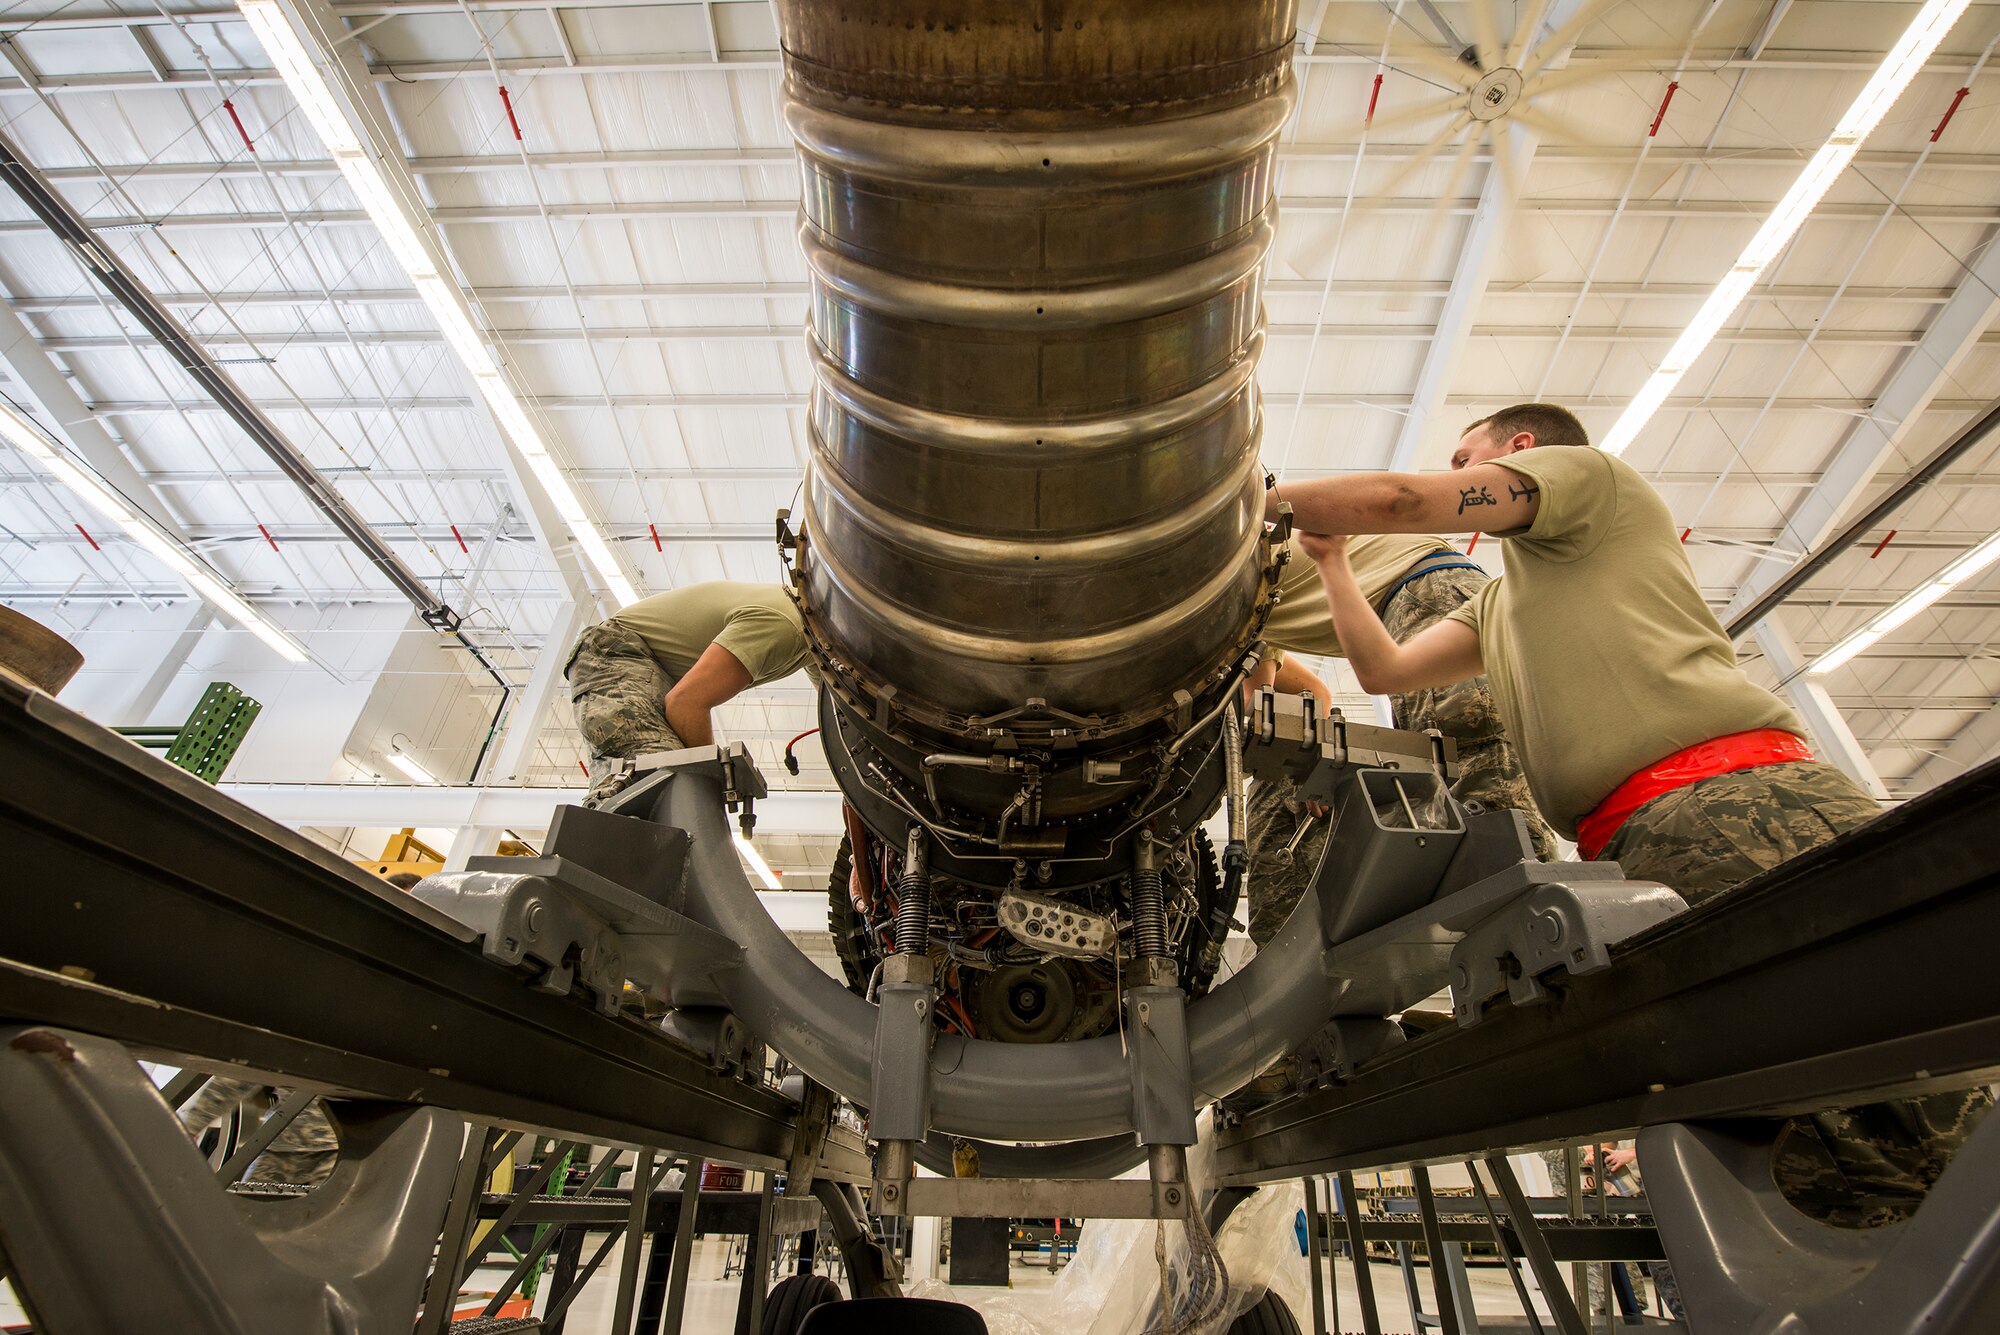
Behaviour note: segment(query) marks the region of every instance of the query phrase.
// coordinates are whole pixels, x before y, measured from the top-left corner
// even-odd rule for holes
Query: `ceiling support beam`
[[[1858,500],[1880,470],[1895,454],[1925,410],[1942,406],[1937,395],[1953,382],[1954,372],[2000,313],[2000,233],[1991,236],[1953,295],[1938,312],[1916,345],[1902,358],[1877,393],[1872,408],[1854,421],[1831,457],[1820,483],[1792,507],[1778,546],[1805,553],[1813,552],[1837,527],[1845,512]],[[1729,622],[1787,575],[1789,568],[1760,563],[1746,578],[1722,620]]]
[[[446,631],[457,628],[459,615],[427,586],[422,578],[386,545],[362,517],[213,359],[194,342],[188,330],[159,302],[104,240],[35,170],[6,138],[0,135],[0,178],[37,219],[25,226],[50,235],[69,248],[92,279],[129,314],[216,406],[232,419],[245,437],[290,477],[304,497],[325,516],[391,585],[411,601],[427,624]]]
[[[537,758],[535,750],[559,691],[567,688],[564,672],[571,648],[586,626],[592,623],[594,609],[571,600],[563,602],[539,653],[527,687],[518,692],[486,775],[489,782],[504,785],[518,785]]]
[[[136,725],[150,722],[154,711],[196,648],[215,616],[206,603],[197,600],[181,630],[169,648],[139,683],[122,707],[123,723]]]
[[[218,790],[271,819],[294,828],[402,827],[453,828],[468,826],[545,830],[558,805],[580,802],[586,792],[579,772],[575,787],[459,787],[455,786],[223,783]],[[779,791],[757,800],[757,829],[760,834],[835,834],[842,829],[841,796],[837,791]]]
[[[1515,197],[1516,182],[1526,182],[1542,137],[1528,126],[1503,118],[1491,125],[1493,151],[1480,194],[1455,265],[1453,277],[1388,464],[1389,471],[1410,472],[1422,466],[1422,450],[1431,420],[1445,403],[1450,382],[1473,329],[1474,318],[1485,295],[1492,268],[1512,217],[1523,202]],[[1569,21],[1584,0],[1555,0],[1547,6],[1541,27],[1520,44],[1528,51]],[[1566,63],[1574,44],[1552,54],[1547,65],[1558,68]],[[1481,60],[1490,68],[1498,53],[1482,53]],[[1510,161],[1512,172],[1501,171],[1500,160]]]
[[[2000,705],[1994,705],[1963,729],[1948,747],[1922,764],[1901,783],[1913,795],[1951,780],[2000,754]]]
[[[0,359],[12,381],[12,395],[25,406],[39,411],[40,417],[95,473],[164,530],[185,542],[189,540],[185,530],[74,388],[67,374],[51,360],[45,347],[39,343],[9,301],[0,301]]]
[[[1409,472],[1421,467],[1421,451],[1431,419],[1443,405],[1452,375],[1473,330],[1473,317],[1484,296],[1498,249],[1512,212],[1512,201],[1498,169],[1491,167],[1457,259],[1450,287],[1429,343],[1407,414],[1402,421],[1388,466],[1390,471]],[[1499,131],[1516,135],[1520,143],[1521,173],[1530,165],[1538,136],[1522,127],[1507,127]]]
[[[1825,687],[1803,672],[1804,662],[1792,637],[1776,620],[1766,620],[1757,629],[1757,641],[1782,684],[1782,693],[1804,721],[1820,759],[1833,763],[1877,800],[1886,800],[1890,794],[1866,753]]]
[[[484,339],[483,320],[458,276],[460,270],[438,224],[438,214],[425,201],[394,128],[394,112],[370,78],[360,50],[335,10],[323,0],[281,0],[280,5],[335,105],[333,110],[368,161],[362,175],[381,182],[397,220],[412,230],[406,243],[422,247],[422,258],[398,257],[416,287],[423,287],[435,275],[438,300],[456,312],[477,339]],[[567,491],[565,479],[544,480],[533,468],[527,451],[559,473],[561,466],[538,439],[522,439],[523,429],[502,424],[487,399],[497,393],[527,421],[535,403],[501,345],[502,356],[487,368],[495,373],[479,397],[477,412],[500,447],[497,452],[534,531],[576,601],[595,602],[572,546],[558,539],[567,532],[586,541],[595,536],[588,518],[580,513],[564,520],[552,490]],[[608,585],[617,585],[630,574],[620,567],[597,572]],[[474,380],[482,373],[461,349],[459,357]],[[394,236],[382,237],[392,251],[397,249]],[[452,315],[449,309],[432,313],[442,320]],[[369,228],[380,231],[378,224],[364,213]]]

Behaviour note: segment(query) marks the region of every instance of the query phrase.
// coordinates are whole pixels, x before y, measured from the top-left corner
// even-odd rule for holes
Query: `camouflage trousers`
[[[1713,777],[1652,799],[1632,814],[1599,855],[1619,862],[1630,877],[1668,884],[1693,904],[1709,899],[1880,814],[1882,806],[1837,768],[1819,761],[1767,765]],[[1775,1176],[1784,1197],[1813,1217],[1845,1227],[1873,1227],[1907,1218],[1993,1103],[1983,1088],[1827,1111],[1787,1121],[1776,1149]]]
[[[1694,905],[1729,889],[1881,814],[1882,806],[1835,766],[1817,761],[1766,765],[1711,777],[1656,797],[1636,810],[1599,853],[1601,859],[1618,861],[1631,878],[1665,883]]]
[[[1433,728],[1458,742],[1460,776],[1452,785],[1452,793],[1471,813],[1512,808],[1524,815],[1539,858],[1550,861],[1558,851],[1555,837],[1535,806],[1515,748],[1504,733],[1487,680],[1481,677],[1457,685],[1391,696],[1392,717],[1396,727],[1419,730]],[[1328,819],[1308,813],[1288,779],[1254,784],[1247,805],[1249,935],[1260,947],[1273,937],[1295,907],[1318,866],[1326,841]],[[1491,578],[1478,570],[1452,569],[1425,574],[1407,583],[1390,598],[1382,613],[1386,628],[1400,643],[1443,618],[1476,595]]]
[[[316,1186],[331,1175],[338,1157],[338,1138],[322,1104],[316,1101],[307,1105],[274,1139],[269,1147],[252,1162],[243,1180],[252,1183],[275,1183]],[[179,1116],[185,1130],[194,1138],[241,1107],[245,1110],[245,1135],[274,1107],[281,1092],[238,1078],[214,1076],[180,1109]]]
[[[582,632],[566,666],[574,716],[588,751],[592,786],[584,805],[595,806],[625,787],[633,776],[621,770],[618,762],[650,752],[681,749],[683,744],[666,720],[663,700],[673,681],[636,633],[614,622],[604,622]]]

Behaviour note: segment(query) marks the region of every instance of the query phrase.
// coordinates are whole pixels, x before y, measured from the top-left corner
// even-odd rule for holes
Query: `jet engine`
[[[820,734],[853,815],[832,891],[831,923],[855,991],[868,991],[896,955],[931,955],[940,992],[932,1019],[944,1031],[1017,1043],[1091,1038],[1114,1023],[1120,975],[1144,965],[1198,995],[1212,978],[1243,871],[1238,694],[1275,588],[1275,548],[1265,532],[1256,361],[1262,343],[1262,267],[1272,239],[1276,138],[1291,108],[1291,4],[1229,6],[1227,23],[1206,0],[821,4],[781,3],[787,107],[805,181],[799,239],[810,269],[811,455],[801,515],[780,521],[794,591],[824,673]],[[1237,816],[1221,864],[1199,827],[1227,797]]]

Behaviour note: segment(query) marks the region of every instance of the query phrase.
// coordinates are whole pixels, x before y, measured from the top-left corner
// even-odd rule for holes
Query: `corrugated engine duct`
[[[1262,340],[1262,264],[1272,239],[1275,139],[1291,108],[1292,4],[1186,0],[954,0],[836,4],[780,2],[790,124],[805,176],[800,239],[811,269],[812,445],[801,562],[805,608],[839,691],[878,724],[959,742],[992,736],[980,720],[1031,704],[1103,721],[1098,737],[1127,733],[1217,694],[1254,632],[1263,576],[1260,409],[1253,371]]]

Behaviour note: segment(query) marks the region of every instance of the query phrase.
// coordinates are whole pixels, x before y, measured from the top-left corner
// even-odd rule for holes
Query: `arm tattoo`
[[[1517,501],[1523,501],[1537,496],[1539,489],[1532,481],[1524,478],[1519,482],[1509,482],[1508,489],[1510,498]]]
[[[1485,486],[1462,488],[1458,513],[1463,514],[1469,508],[1494,505],[1499,503]]]

